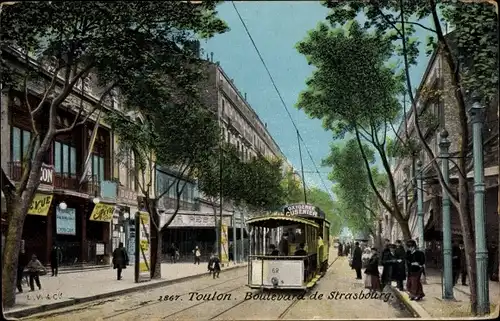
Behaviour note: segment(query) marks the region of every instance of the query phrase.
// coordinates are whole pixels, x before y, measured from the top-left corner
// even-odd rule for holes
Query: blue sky
[[[237,1],[236,5],[268,67],[285,102],[326,185],[331,190],[332,183],[327,178],[330,169],[320,167],[321,160],[327,156],[330,149],[329,145],[333,141],[331,133],[324,130],[320,120],[310,118],[302,111],[297,110],[295,106],[299,93],[306,88],[305,81],[312,73],[312,67],[307,65],[306,59],[295,50],[295,45],[304,38],[309,30],[315,28],[320,21],[324,21],[328,13],[328,9],[313,1],[264,1],[242,2]],[[247,94],[247,100],[263,122],[267,122],[268,130],[295,168],[300,169],[300,160],[296,132],[248,36],[231,3],[227,2],[217,7],[218,15],[227,22],[231,30],[224,34],[218,35],[202,44],[206,53],[214,52],[214,61],[219,61],[222,68],[232,79],[241,92]],[[302,149],[306,182],[308,186],[324,187],[304,147]],[[425,70],[428,59],[423,53],[417,66],[410,71],[414,89],[417,87]],[[417,34],[425,43],[425,33],[419,30]]]

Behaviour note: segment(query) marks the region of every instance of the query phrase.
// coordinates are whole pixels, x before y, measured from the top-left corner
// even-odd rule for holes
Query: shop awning
[[[287,222],[291,222],[308,225],[312,226],[319,229],[319,225],[310,220],[298,217],[280,216],[265,216],[253,218],[246,221],[247,224],[256,226],[263,227],[273,228],[282,225],[286,224]]]

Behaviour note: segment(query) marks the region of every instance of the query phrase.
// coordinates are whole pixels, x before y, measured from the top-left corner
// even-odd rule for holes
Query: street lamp
[[[486,245],[485,224],[485,207],[484,196],[485,192],[482,136],[484,117],[484,108],[480,102],[476,93],[473,93],[472,100],[472,105],[469,111],[470,118],[472,125],[473,151],[474,185],[474,209],[475,231],[476,255],[477,277],[477,311],[479,315],[484,315],[488,314],[490,309],[489,302],[489,284],[487,276],[488,253]]]
[[[424,234],[424,222],[423,217],[424,219],[423,206],[423,176],[422,161],[418,159],[417,166],[417,222],[419,238],[418,246],[420,250],[425,251]]]
[[[442,187],[442,208],[443,242],[442,246],[443,252],[443,273],[444,277],[442,297],[449,300],[454,298],[453,289],[453,281],[452,258],[452,242],[450,204],[450,197],[446,189]],[[439,143],[443,178],[445,184],[447,185],[449,181],[449,148],[451,143],[448,139],[449,134],[445,129],[440,134],[441,138]]]
[[[67,204],[63,201],[59,203],[59,208],[62,210],[66,210],[67,208]]]
[[[98,204],[100,203],[100,198],[96,196],[96,197],[93,198],[92,202],[97,205]]]

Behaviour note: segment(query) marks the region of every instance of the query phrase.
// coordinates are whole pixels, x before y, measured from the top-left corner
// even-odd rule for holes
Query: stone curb
[[[142,285],[137,286],[130,288],[85,297],[72,299],[64,301],[32,307],[16,311],[8,312],[4,312],[4,316],[7,318],[21,318],[53,310],[64,308],[70,306],[112,297],[125,294],[147,290],[169,285],[188,281],[194,279],[206,276],[208,272],[205,273],[197,274],[176,279],[170,280],[162,280],[154,283],[146,282]],[[245,265],[231,266],[222,270],[225,271],[242,268],[246,268],[248,264],[243,264]]]
[[[424,308],[420,306],[417,302],[410,300],[409,295],[404,292],[400,291],[394,287],[393,286],[389,286],[390,292],[394,294],[406,307],[415,317],[419,318],[428,319],[432,319],[432,317]]]

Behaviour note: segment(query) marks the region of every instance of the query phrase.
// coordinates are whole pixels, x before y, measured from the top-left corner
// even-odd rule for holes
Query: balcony
[[[91,195],[99,195],[100,191],[100,184],[97,178],[89,175],[82,185],[79,184],[80,178],[78,175],[66,173],[55,173],[53,165],[42,164],[42,171],[40,179],[40,184],[49,185],[56,189],[63,189]],[[23,165],[21,161],[8,162],[10,180],[18,183],[21,179],[23,174]]]
[[[53,186],[57,189],[62,189],[69,190],[90,195],[100,195],[100,183],[96,177],[89,174],[81,185],[79,184],[80,180],[79,176],[73,174],[63,173],[54,173],[54,182]]]

